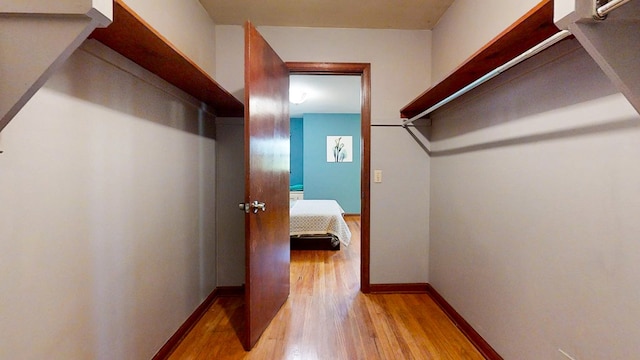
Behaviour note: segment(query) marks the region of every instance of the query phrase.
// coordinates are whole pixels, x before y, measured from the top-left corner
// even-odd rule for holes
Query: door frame
[[[371,152],[370,148],[371,136],[371,63],[338,63],[316,62],[285,62],[290,74],[303,75],[361,75],[361,81],[361,193],[361,249],[360,290],[364,293],[370,293],[370,172]]]

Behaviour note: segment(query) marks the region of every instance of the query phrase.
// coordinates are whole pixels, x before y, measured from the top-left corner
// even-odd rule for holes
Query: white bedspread
[[[343,217],[344,211],[338,203],[334,200],[292,200],[290,208],[290,235],[299,235],[328,234],[336,235],[341,242],[346,246],[350,243],[351,237],[350,231]]]

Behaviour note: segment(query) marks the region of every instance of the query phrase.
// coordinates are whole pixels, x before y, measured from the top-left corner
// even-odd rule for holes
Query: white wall
[[[371,189],[371,283],[428,283],[429,239],[429,197],[430,165],[427,153],[423,147],[428,141],[414,128],[407,130],[400,127],[374,127],[372,129],[372,171],[379,169],[383,170],[383,183],[373,183],[373,175]]]
[[[244,118],[216,118],[216,125],[216,204],[217,242],[217,286],[237,286],[245,283],[245,212],[239,210],[238,205],[244,201],[245,192],[244,145]]]
[[[259,31],[284,61],[347,62],[357,62],[372,63],[372,124],[398,124],[399,109],[417,96],[428,87],[430,80],[430,65],[431,31],[344,29],[276,27],[258,27]],[[243,70],[244,62],[244,42],[243,27],[237,26],[218,25],[216,29],[217,35],[217,67],[216,80],[232,93],[241,95],[244,84]]]
[[[430,282],[505,359],[564,359],[558,348],[578,359],[627,359],[637,357],[640,332],[637,321],[640,316],[640,245],[637,240],[640,227],[635,215],[640,211],[640,117],[622,95],[618,94],[599,68],[576,42],[564,43],[516,68],[455,102],[433,116],[432,151]]]
[[[216,285],[215,159],[215,140],[197,135],[204,123],[213,125],[213,116],[200,111],[198,102],[97,43],[88,42],[71,57],[0,134],[0,223],[0,358],[41,359],[136,359],[152,357]],[[127,1],[129,5],[209,73],[215,73],[215,26],[196,0],[190,2],[174,1],[159,8],[155,2]]]
[[[199,119],[213,121],[212,116],[200,113],[196,102],[98,44],[89,43],[75,53],[32,99],[0,135],[0,173],[0,294],[0,358],[41,359],[77,359],[150,358],[215,287],[215,167],[211,160],[215,155],[215,141],[196,135]]]
[[[211,76],[215,75],[215,24],[198,0],[165,0],[160,2],[156,0],[125,0],[127,5],[171,43]]]
[[[372,93],[372,124],[377,125],[400,125],[399,110],[428,87],[429,80],[431,32],[427,31],[415,31],[263,27],[258,27],[260,32],[284,61],[339,62],[358,62],[371,63]],[[371,223],[371,283],[410,283],[427,281],[428,217],[428,176],[406,176],[402,173],[398,173],[396,163],[416,164],[419,174],[428,175],[429,160],[424,152],[415,151],[414,140],[404,129],[374,126],[372,132],[372,169],[380,169],[385,172],[383,184],[371,184]],[[239,26],[216,26],[217,66],[216,81],[240,98],[243,92],[243,29]],[[417,207],[405,206],[411,202],[419,203]]]
[[[559,28],[566,29],[566,21],[575,16],[576,7],[576,0],[554,0],[554,22]]]
[[[434,84],[440,81],[488,42],[499,34],[527,12],[538,4],[541,0],[521,0],[517,1],[499,0],[478,1],[474,0],[455,0],[433,30],[433,40],[432,77]]]

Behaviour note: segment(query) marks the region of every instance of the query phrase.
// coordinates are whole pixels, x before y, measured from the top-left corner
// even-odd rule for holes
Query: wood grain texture
[[[370,293],[370,187],[371,137],[371,65],[368,63],[335,63],[327,62],[323,63],[311,62],[286,62],[287,66],[291,74],[340,75],[361,75],[361,139],[362,143],[361,156],[361,194],[362,192],[360,218],[362,231],[361,232],[361,277],[360,281],[361,291],[365,293]]]
[[[242,286],[234,287],[221,287],[215,288],[207,298],[202,302],[156,354],[153,358],[155,360],[163,360],[168,358],[182,340],[210,308],[215,300],[218,298],[232,296],[236,297],[240,296],[244,293],[244,289]]]
[[[379,294],[400,293],[421,293],[426,294],[428,290],[428,283],[398,283],[396,284],[371,284],[371,293]]]
[[[154,29],[132,10],[121,0],[115,0],[114,5],[113,23],[106,28],[101,28],[94,30],[90,37],[99,41],[149,71],[201,101],[209,105],[214,113],[219,116],[243,117],[243,104],[221,86],[203,70]]]
[[[443,80],[421,94],[400,110],[401,118],[411,118],[434,105],[498,67],[506,63],[559,31],[553,21],[553,0],[543,0],[535,7],[470,57]]]
[[[168,357],[182,340],[203,316],[211,306],[216,298],[219,296],[219,289],[214,289],[211,293],[195,310],[179,328],[169,339],[156,354],[153,358],[155,360],[160,360],[167,359]]]
[[[245,215],[246,256],[245,279],[245,323],[246,329],[245,349],[250,350],[289,295],[290,251],[289,224],[289,149],[290,133],[289,104],[289,69],[259,33],[253,25],[247,22],[245,30],[245,180],[245,202],[250,203],[257,201],[266,203],[266,211],[251,211]]]
[[[351,244],[338,251],[291,251],[291,295],[250,353],[243,350],[242,341],[243,302],[241,297],[219,298],[173,353],[170,359],[356,359],[484,359],[481,355],[427,294],[364,294],[359,291],[360,225],[356,217],[348,217],[347,221],[353,236]]]

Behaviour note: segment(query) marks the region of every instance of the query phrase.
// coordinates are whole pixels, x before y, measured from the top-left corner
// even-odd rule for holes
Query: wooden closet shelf
[[[94,30],[90,37],[97,40],[168,82],[212,107],[217,116],[242,117],[244,113],[244,105],[221,86],[203,70],[168,41],[120,0],[115,0],[114,5],[114,22],[106,28]]]
[[[401,118],[412,118],[441,101],[495,69],[511,60],[559,31],[553,21],[553,0],[544,0],[470,57],[443,80],[424,92],[400,110]]]

